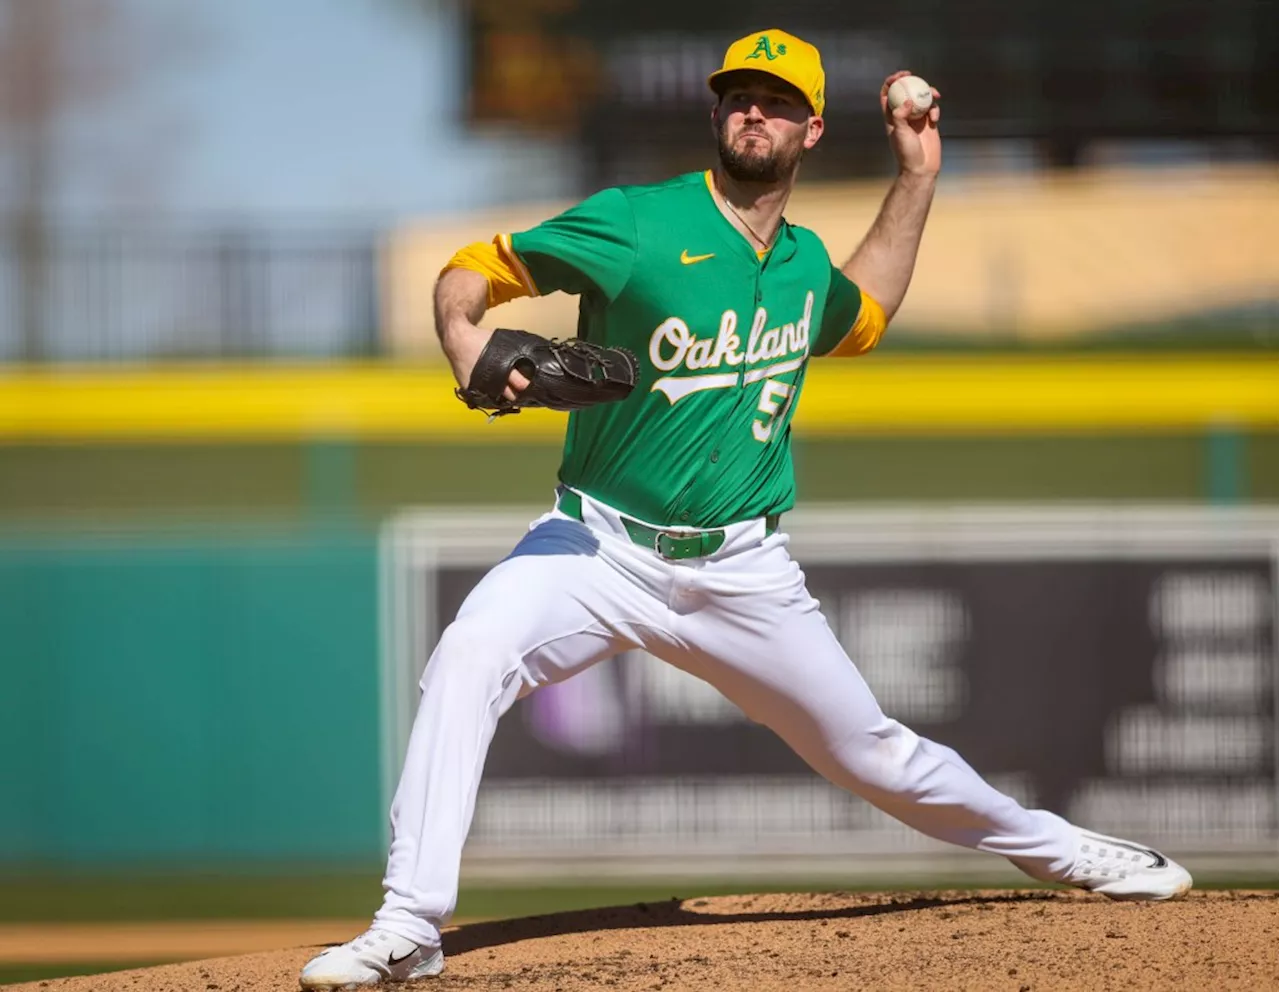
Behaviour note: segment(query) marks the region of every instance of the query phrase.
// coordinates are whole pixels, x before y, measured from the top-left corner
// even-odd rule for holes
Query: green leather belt
[[[723,528],[701,531],[672,531],[655,528],[619,514],[624,527],[630,539],[637,545],[654,551],[664,558],[672,560],[680,560],[707,556],[716,552],[724,543],[727,534]],[[575,520],[583,521],[582,497],[572,490],[560,489],[557,503],[559,510]],[[771,534],[778,530],[781,514],[773,514],[766,517],[766,534]]]

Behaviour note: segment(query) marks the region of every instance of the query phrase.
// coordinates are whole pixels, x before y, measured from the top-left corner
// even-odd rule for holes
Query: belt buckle
[[[673,540],[677,540],[693,536],[693,535],[676,531],[658,529],[655,534],[653,544],[653,549],[663,560],[672,561],[681,560],[678,558],[666,555],[661,549],[661,540],[664,536]]]

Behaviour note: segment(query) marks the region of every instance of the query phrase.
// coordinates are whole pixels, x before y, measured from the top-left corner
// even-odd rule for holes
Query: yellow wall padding
[[[364,438],[415,438],[467,443],[525,438],[560,439],[566,416],[534,409],[490,423],[454,398],[452,375],[441,366],[375,365],[288,367],[244,365],[134,370],[0,370],[0,443],[52,441],[179,441],[260,440],[336,436]],[[809,372],[794,424],[799,435],[1073,432],[1180,432],[1210,428],[1276,428],[1279,382],[1276,358],[1221,355],[1046,357],[890,357],[874,354],[857,362],[815,361]]]

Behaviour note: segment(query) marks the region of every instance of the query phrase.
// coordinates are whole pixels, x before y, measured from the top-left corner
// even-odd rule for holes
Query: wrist
[[[932,192],[936,185],[938,174],[937,170],[915,170],[901,165],[896,182],[908,190],[924,192]]]

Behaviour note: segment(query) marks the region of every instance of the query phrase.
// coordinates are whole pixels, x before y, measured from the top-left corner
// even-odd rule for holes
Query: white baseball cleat
[[[444,969],[444,957],[441,948],[421,945],[391,932],[374,928],[344,944],[329,948],[311,960],[300,974],[300,988],[330,990],[353,989],[438,975]]]
[[[1063,883],[1097,892],[1116,900],[1168,900],[1180,897],[1192,888],[1192,877],[1186,869],[1159,852],[1136,843],[1087,831],[1080,831],[1080,846],[1077,861]]]
[[[1192,877],[1186,869],[1159,852],[1137,843],[1082,830],[1077,860],[1067,876],[1056,881],[1102,894],[1115,900],[1160,901],[1180,898],[1192,888]]]

